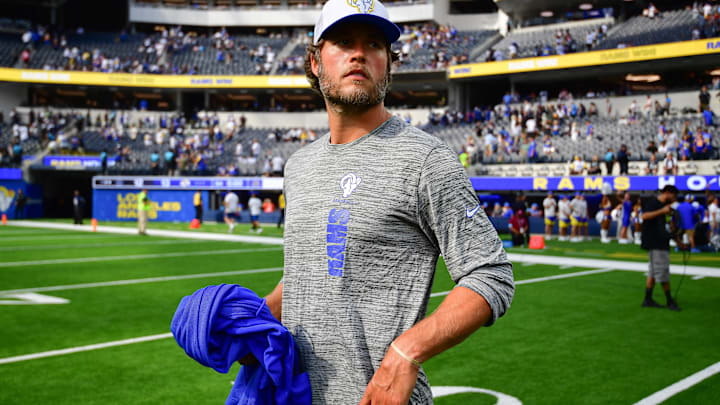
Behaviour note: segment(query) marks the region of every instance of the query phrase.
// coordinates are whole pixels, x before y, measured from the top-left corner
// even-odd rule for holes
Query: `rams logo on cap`
[[[357,8],[358,12],[368,14],[366,13],[371,13],[374,9],[374,0],[347,0],[348,5]]]

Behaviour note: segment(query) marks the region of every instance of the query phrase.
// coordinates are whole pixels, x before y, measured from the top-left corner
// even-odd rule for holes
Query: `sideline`
[[[605,269],[601,269],[569,273],[537,278],[515,281],[515,285],[528,284],[559,279],[569,278],[581,276],[610,272],[616,269],[607,268]],[[435,297],[448,295],[452,290],[446,291],[434,293],[430,295],[431,298]]]
[[[172,276],[156,277],[99,282],[40,287],[9,290],[0,290],[0,297],[9,294],[32,292],[40,292],[61,291],[94,288],[148,283],[170,281],[192,279],[203,278],[208,277],[208,278],[224,276],[262,273],[282,271],[283,267],[275,267],[273,268],[253,269],[222,272],[192,274],[186,275]]]
[[[168,334],[154,335],[123,340],[96,344],[71,348],[42,352],[5,358],[0,358],[0,364],[12,363],[48,357],[70,354],[78,352],[94,350],[117,346],[143,342],[151,340],[155,340],[173,337],[169,332]],[[542,278],[522,280],[526,285],[534,282],[548,281],[555,278],[550,277],[542,277]],[[568,274],[565,278],[573,276],[570,274],[581,275],[587,275],[588,271]],[[267,272],[276,270],[271,268],[269,269],[256,269],[257,272],[263,271]],[[50,291],[46,290],[32,289],[32,291]],[[0,291],[0,293],[9,293],[13,290],[7,291]],[[142,282],[149,279],[141,279],[137,282]],[[607,269],[602,269],[606,272],[613,270]],[[251,272],[253,270],[246,270],[245,273]],[[442,293],[446,295],[450,292],[448,291]],[[15,291],[29,291],[27,290],[14,290]],[[78,287],[81,288],[92,288],[90,287]]]
[[[202,243],[202,240],[190,239],[182,240],[184,239],[172,239],[168,240],[148,241],[131,241],[121,242],[99,243],[77,244],[53,245],[41,245],[19,246],[0,247],[0,251],[16,251],[39,250],[66,249],[76,249],[95,247],[113,247],[122,246],[145,245],[172,245],[188,243]]]
[[[508,259],[512,262],[543,264],[588,268],[611,268],[618,270],[641,272],[647,272],[649,264],[641,262],[633,262],[613,260],[584,259],[580,258],[549,256],[533,254],[529,254],[507,253]],[[673,274],[683,274],[683,270],[689,276],[720,277],[720,269],[711,267],[697,266],[687,265],[684,270],[684,265],[671,264],[670,271]]]
[[[513,262],[540,264],[596,269],[612,268],[618,270],[641,272],[647,272],[647,263],[639,262],[631,262],[619,260],[605,260],[547,256],[535,254],[507,253],[508,259]],[[179,238],[243,242],[260,244],[283,245],[283,238],[251,236],[201,232],[153,230],[148,230],[149,235]],[[63,229],[77,231],[91,232],[91,227],[87,225],[60,224],[37,221],[8,221],[8,225],[35,228]],[[684,268],[680,265],[672,264],[669,271],[673,274],[685,274],[689,276],[720,277],[720,269],[711,267],[695,266],[689,265]],[[137,235],[135,228],[127,228],[107,226],[98,226],[98,232],[115,233]]]
[[[655,405],[663,402],[675,395],[720,372],[720,361],[667,387],[636,403],[633,405]]]
[[[205,232],[176,231],[166,230],[148,229],[147,232],[149,236],[163,236],[167,237],[209,240],[242,242],[259,244],[282,245],[284,239],[276,237],[249,236],[229,234]],[[38,221],[9,220],[7,225],[31,228],[58,229],[92,233],[92,229],[91,225],[84,225],[62,224]],[[100,225],[96,227],[98,233],[107,233],[131,235],[138,235],[136,228],[129,228]]]
[[[126,260],[149,259],[176,257],[199,256],[216,255],[240,253],[262,252],[271,251],[278,251],[283,249],[280,247],[267,247],[265,248],[239,249],[231,249],[208,251],[179,252],[118,256],[93,257],[79,258],[56,259],[29,261],[5,262],[0,262],[0,268],[28,266],[54,264],[82,263]]]

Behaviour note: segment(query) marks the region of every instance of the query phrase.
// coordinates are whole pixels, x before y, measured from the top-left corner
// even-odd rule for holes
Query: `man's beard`
[[[390,75],[386,72],[383,78],[375,83],[375,87],[369,90],[355,85],[349,92],[341,92],[340,82],[333,82],[324,70],[321,61],[318,62],[319,73],[318,79],[321,92],[327,101],[339,112],[351,112],[366,111],[372,107],[382,103],[386,95],[390,82]],[[368,79],[372,80],[373,78],[369,76],[369,72],[365,72],[368,74]],[[354,85],[360,83],[353,81]]]

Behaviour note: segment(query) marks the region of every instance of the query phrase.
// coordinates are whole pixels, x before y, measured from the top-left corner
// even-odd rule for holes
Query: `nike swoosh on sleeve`
[[[466,216],[469,218],[473,217],[479,210],[481,206],[479,203],[476,207],[471,210],[467,208],[466,209]]]

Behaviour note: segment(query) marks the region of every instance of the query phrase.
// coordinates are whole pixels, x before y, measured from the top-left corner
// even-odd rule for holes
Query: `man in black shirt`
[[[652,299],[652,293],[656,281],[660,282],[665,293],[667,301],[667,308],[676,311],[681,310],[671,296],[669,270],[670,263],[669,242],[671,236],[666,227],[666,215],[670,214],[672,210],[671,204],[676,200],[678,192],[676,186],[668,185],[661,190],[659,197],[650,197],[643,202],[642,211],[643,229],[641,247],[648,251],[649,263],[649,269],[646,281],[646,291],[645,298],[642,304],[643,307],[662,307]]]
[[[707,89],[707,86],[703,85],[700,92],[699,97],[699,110],[698,112],[702,113],[709,106],[710,100],[710,95]]]

